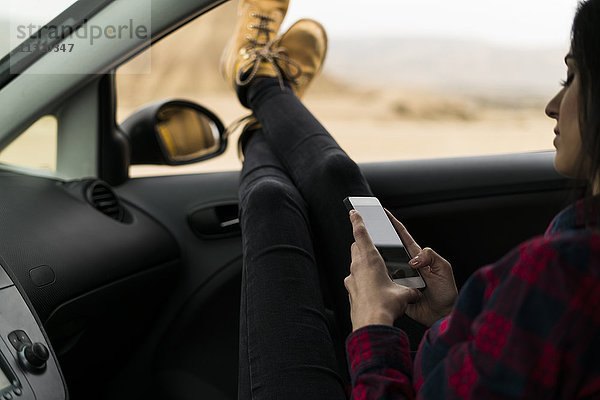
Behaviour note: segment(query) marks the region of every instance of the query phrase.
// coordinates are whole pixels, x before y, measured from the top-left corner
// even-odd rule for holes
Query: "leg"
[[[257,130],[247,143],[240,187],[241,222],[243,235],[244,261],[240,337],[240,362],[239,399],[345,399],[344,383],[338,372],[331,336],[328,329],[314,256],[305,202],[267,145],[261,132]]]
[[[313,229],[315,248],[319,265],[323,265],[330,287],[331,299],[343,336],[350,332],[349,309],[347,294],[342,280],[349,274],[350,256],[350,246],[353,241],[351,227],[343,201],[346,196],[372,196],[371,191],[366,180],[357,166],[340,147],[327,131],[304,106],[289,87],[281,90],[277,79],[265,78],[256,82],[249,90],[248,100],[263,129],[264,135],[276,156],[285,167],[294,183],[308,204],[310,225]]]
[[[242,204],[242,224],[246,223],[250,235],[259,227],[265,230],[264,238],[270,240],[269,229],[276,229],[278,238],[300,234],[310,237],[306,226],[313,228],[317,257],[334,288],[322,294],[334,299],[333,303],[343,335],[350,331],[348,298],[342,280],[348,273],[350,244],[352,240],[349,221],[342,202],[345,196],[371,194],[358,168],[345,154],[323,128],[302,105],[290,90],[284,90],[281,98],[282,108],[272,101],[276,94],[274,89],[281,90],[286,78],[298,96],[302,95],[314,77],[321,69],[327,48],[326,33],[321,25],[311,20],[300,20],[277,40],[276,36],[290,0],[241,0],[239,4],[237,28],[223,57],[222,70],[227,81],[231,83],[243,105],[251,107],[264,125],[263,131],[271,148],[285,165],[274,169],[280,171],[285,170],[286,181],[300,190],[286,188],[285,196],[274,195],[282,191],[269,186],[257,190],[260,180],[255,181],[251,176],[254,170],[249,160],[252,145],[247,145],[242,187],[240,191]],[[285,213],[296,215],[299,232],[282,217]],[[253,244],[244,242],[245,252],[249,260],[255,261]],[[275,226],[248,225],[264,219],[280,222]],[[276,141],[275,135],[289,133],[290,140],[283,143]],[[274,192],[268,201],[273,207],[264,206],[264,193]],[[245,288],[250,289],[254,285],[249,278],[251,273],[248,267]],[[276,298],[264,304],[266,310],[279,302]],[[295,253],[295,263],[305,263],[308,261]],[[253,192],[259,200],[256,205],[258,212],[254,212]],[[255,300],[248,293],[245,307]],[[290,144],[295,147],[291,154],[285,151]],[[306,211],[306,206],[298,207],[308,201],[310,216]],[[299,208],[303,210],[301,219],[297,216]],[[282,282],[282,286],[292,290],[288,283]],[[317,276],[316,268],[311,267],[313,276]],[[248,342],[247,348],[250,354],[253,348]],[[253,311],[248,307],[247,315],[253,315]],[[276,254],[257,252],[262,256]],[[257,249],[265,244],[259,241]],[[253,328],[249,320],[246,327]]]

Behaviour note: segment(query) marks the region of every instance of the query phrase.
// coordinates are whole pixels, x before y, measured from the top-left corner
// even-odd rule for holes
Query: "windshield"
[[[1,36],[5,39],[0,41],[0,58],[7,54],[8,52],[24,42],[28,37],[32,35],[77,1],[73,0],[9,0],[9,7],[0,9],[0,29],[7,34]]]

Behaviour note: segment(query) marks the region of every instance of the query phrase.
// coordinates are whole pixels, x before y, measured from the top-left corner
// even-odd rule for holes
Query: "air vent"
[[[91,205],[104,214],[115,220],[122,222],[124,217],[124,210],[120,203],[118,198],[107,184],[96,180],[89,185],[86,192],[87,198]]]

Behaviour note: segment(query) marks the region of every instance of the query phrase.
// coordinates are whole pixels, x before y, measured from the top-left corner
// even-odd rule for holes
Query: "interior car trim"
[[[48,400],[64,400],[68,398],[66,385],[55,354],[38,319],[21,290],[13,281],[0,264],[0,280],[4,286],[10,281],[10,285],[0,289],[0,350],[0,373],[10,384],[4,387],[0,387],[0,396],[5,399],[13,397],[25,400],[43,399]]]

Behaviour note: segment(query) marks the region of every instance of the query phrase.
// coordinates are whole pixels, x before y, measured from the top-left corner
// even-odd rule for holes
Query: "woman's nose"
[[[560,104],[560,102],[562,97],[563,91],[561,90],[555,97],[550,100],[545,109],[545,112],[547,116],[553,119],[558,119]]]

